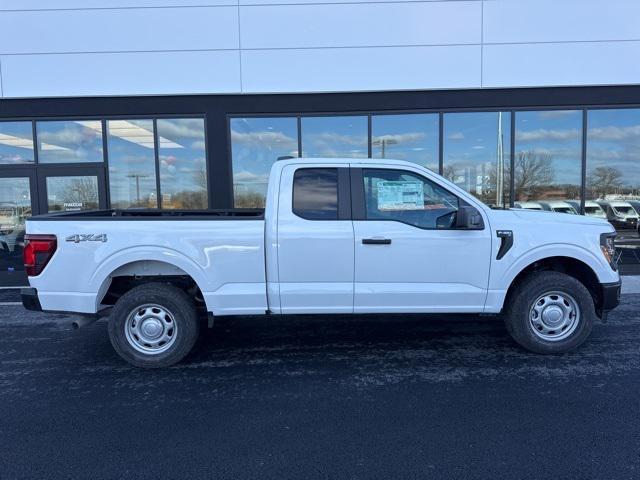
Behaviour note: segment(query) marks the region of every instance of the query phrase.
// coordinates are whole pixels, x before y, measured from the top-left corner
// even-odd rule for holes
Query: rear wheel
[[[578,279],[562,273],[551,271],[533,272],[520,283],[506,306],[505,323],[509,332],[516,342],[530,351],[545,354],[564,353],[580,346],[588,337],[592,329],[596,314],[593,299],[587,288]]]
[[[195,305],[185,292],[174,286],[160,283],[149,283],[131,289],[116,302],[109,323],[109,334],[112,345],[118,354],[129,363],[135,366],[149,368],[156,368],[169,366],[179,362],[189,353],[196,341],[199,329],[199,320]]]

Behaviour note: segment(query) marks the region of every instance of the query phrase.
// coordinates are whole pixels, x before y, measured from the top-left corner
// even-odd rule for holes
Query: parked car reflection
[[[536,210],[540,211],[544,209],[542,207],[539,202],[524,201],[522,202],[515,202],[513,207],[518,208],[532,210]]]
[[[16,205],[11,203],[0,203],[0,248],[11,253],[15,251],[16,245],[20,245],[23,240],[25,231],[25,218],[31,215],[31,208]]]
[[[638,226],[639,215],[628,201],[596,201],[605,211],[609,222],[618,230],[635,230]]]
[[[543,209],[543,210],[556,212],[557,213],[564,213],[577,215],[578,212],[572,205],[565,201],[554,200],[552,201],[543,201],[539,202]]]

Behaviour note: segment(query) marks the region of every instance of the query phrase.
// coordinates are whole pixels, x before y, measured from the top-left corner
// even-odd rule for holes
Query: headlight
[[[617,270],[617,264],[616,260],[614,240],[616,235],[615,233],[604,233],[600,235],[600,247],[603,254],[605,258],[610,265],[613,270]]]

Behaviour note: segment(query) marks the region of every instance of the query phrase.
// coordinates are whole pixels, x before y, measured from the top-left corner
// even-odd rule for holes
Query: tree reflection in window
[[[555,111],[516,112],[516,130],[515,134],[516,144],[514,182],[517,202],[529,202],[530,206],[538,203],[543,210],[567,209],[570,205],[565,201],[580,199],[581,164],[582,112],[575,110],[559,110]]]
[[[474,112],[472,113],[448,113],[443,116],[443,126],[444,140],[443,151],[444,159],[443,174],[446,178],[475,196],[488,205],[498,207],[509,206],[510,182],[510,112]]]

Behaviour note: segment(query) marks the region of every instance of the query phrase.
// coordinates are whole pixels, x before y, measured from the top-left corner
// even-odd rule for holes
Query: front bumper
[[[34,288],[22,288],[21,291],[21,299],[23,307],[28,310],[35,311],[42,311],[42,309],[38,296],[37,290]]]
[[[605,314],[619,305],[621,293],[621,282],[619,279],[617,282],[600,284],[600,299],[598,311],[599,314]]]

